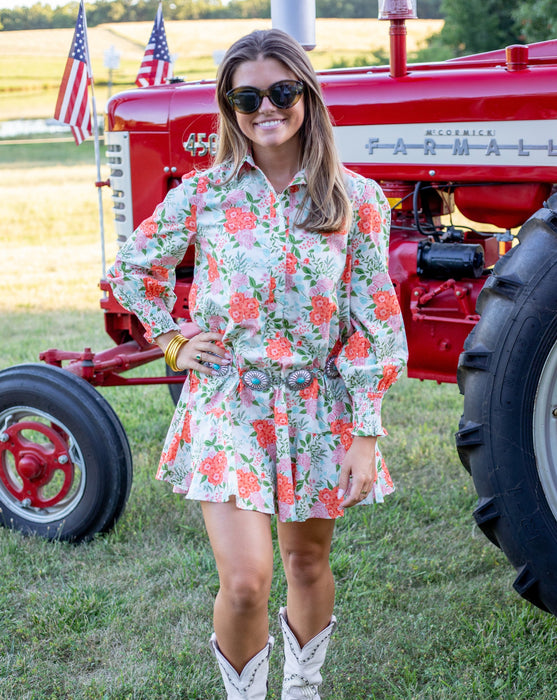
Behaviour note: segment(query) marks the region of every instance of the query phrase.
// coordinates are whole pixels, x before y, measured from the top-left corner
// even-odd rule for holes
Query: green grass
[[[18,169],[29,167],[36,168],[41,166],[50,168],[54,164],[59,165],[90,165],[95,163],[94,144],[92,139],[85,141],[77,148],[72,135],[68,137],[58,138],[51,137],[48,141],[44,141],[44,137],[34,138],[25,136],[20,140],[34,140],[38,143],[30,144],[17,143],[18,139],[0,141],[0,169],[12,170],[15,162]],[[104,148],[102,140],[100,146],[102,153]]]
[[[324,668],[323,698],[338,700],[553,700],[557,695],[556,620],[520,599],[511,588],[515,573],[501,552],[488,542],[473,524],[471,514],[476,498],[471,480],[459,463],[453,440],[462,406],[456,386],[402,379],[385,398],[384,416],[390,435],[381,444],[398,490],[381,507],[352,509],[338,524],[331,558],[337,586],[336,612],[340,623]],[[0,529],[0,700],[163,700],[223,698],[219,675],[208,648],[212,603],[218,583],[198,504],[187,503],[153,478],[173,406],[165,386],[101,389],[121,419],[133,450],[135,475],[128,506],[113,532],[80,546],[49,542]],[[98,267],[81,259],[97,245],[96,212],[88,198],[89,169],[81,164],[45,168],[39,145],[21,147],[24,167],[0,171],[5,221],[10,221],[10,235],[2,240],[17,269],[2,292],[3,337],[0,343],[0,368],[37,360],[39,352],[52,346],[76,351],[89,344],[95,351],[110,346],[97,303]],[[271,629],[278,641],[272,658],[269,699],[279,699],[281,643],[276,614],[286,595],[277,552],[276,573],[270,601]],[[42,269],[41,286],[34,280]]]

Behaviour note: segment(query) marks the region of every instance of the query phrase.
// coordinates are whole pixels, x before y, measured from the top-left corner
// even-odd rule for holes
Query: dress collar
[[[244,173],[247,173],[251,170],[256,170],[262,173],[264,172],[255,164],[252,153],[250,150],[242,159],[238,172],[239,180]],[[294,176],[288,186],[288,188],[294,186],[307,185],[307,181],[305,171],[304,169],[300,169]]]

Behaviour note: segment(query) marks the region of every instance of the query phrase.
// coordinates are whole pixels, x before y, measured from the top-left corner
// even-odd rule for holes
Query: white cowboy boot
[[[274,638],[270,636],[265,647],[251,659],[247,663],[239,674],[224,656],[218,646],[216,636],[213,632],[210,643],[218,663],[227,694],[227,700],[264,700],[267,693],[267,679],[269,667],[269,659],[274,643]]]
[[[318,691],[322,681],[320,670],[324,661],[331,635],[336,625],[336,616],[332,616],[330,624],[312,639],[302,648],[287,623],[286,608],[282,607],[279,613],[279,619],[284,639],[285,662],[282,695],[282,700],[294,700],[305,698],[315,700],[321,700]]]

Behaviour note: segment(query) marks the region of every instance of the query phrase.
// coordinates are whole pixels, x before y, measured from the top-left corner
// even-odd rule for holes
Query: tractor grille
[[[118,244],[121,246],[133,232],[133,221],[129,142],[129,133],[121,131],[105,131],[106,159],[111,168],[110,177],[110,183],[112,194],[114,218]]]

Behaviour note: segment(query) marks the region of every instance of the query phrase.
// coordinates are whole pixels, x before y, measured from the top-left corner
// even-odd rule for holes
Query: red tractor
[[[406,66],[405,20],[412,16],[411,3],[396,1],[383,3],[385,18],[391,20],[391,66],[323,71],[320,76],[342,158],[349,167],[380,182],[392,205],[390,270],[404,315],[410,350],[409,377],[459,383],[465,408],[455,440],[462,461],[472,476],[479,498],[474,518],[489,539],[501,548],[517,570],[516,591],[536,605],[557,615],[557,125],[557,40],[436,63]],[[114,411],[93,387],[167,382],[174,397],[181,387],[182,376],[125,377],[126,371],[161,357],[159,349],[146,343],[139,321],[118,305],[105,281],[101,281],[106,330],[115,345],[100,353],[50,350],[40,354],[44,364],[19,365],[0,372],[0,517],[5,525],[46,536],[80,541],[111,528],[123,511],[131,483],[131,457],[126,435]],[[109,103],[105,133],[117,239],[123,242],[185,173],[208,164],[216,146],[216,109],[213,80],[130,90],[113,97]],[[187,324],[193,257],[190,250],[177,271],[175,318]],[[457,210],[468,222],[460,225],[451,216]]]

